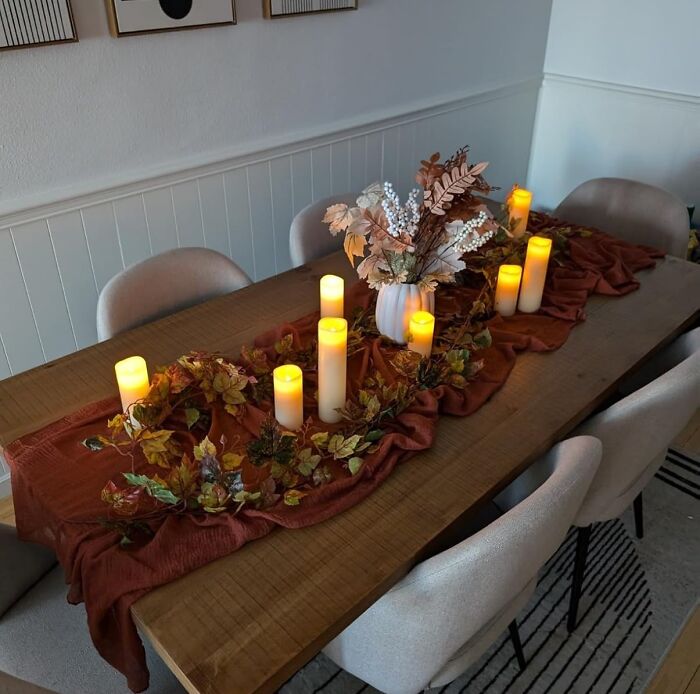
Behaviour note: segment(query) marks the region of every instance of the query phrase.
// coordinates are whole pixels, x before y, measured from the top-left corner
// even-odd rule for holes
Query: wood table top
[[[700,266],[669,257],[652,270],[640,272],[641,289],[624,297],[593,297],[588,301],[586,321],[575,328],[564,346],[551,354],[521,354],[505,386],[475,414],[467,418],[441,417],[435,446],[399,466],[384,484],[362,503],[323,523],[302,530],[279,530],[176,581],[150,592],[131,608],[137,624],[189,692],[273,692],[414,565],[449,528],[510,482],[521,470],[565,436],[612,392],[621,378],[697,319],[700,312]],[[339,253],[229,295],[213,300],[0,382],[0,446],[88,403],[116,393],[113,362],[130,354],[141,354],[152,365],[165,363],[194,348],[236,355],[240,347],[271,326],[303,316],[318,307],[318,278],[329,271],[353,281],[354,271]]]

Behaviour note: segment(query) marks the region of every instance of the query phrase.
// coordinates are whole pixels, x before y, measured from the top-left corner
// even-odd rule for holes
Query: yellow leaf
[[[203,483],[201,486],[201,492],[197,500],[206,512],[211,513],[218,513],[226,509],[226,505],[230,498],[230,496],[222,485],[214,483]]]
[[[121,413],[116,415],[112,418],[108,420],[107,425],[111,432],[113,436],[117,436],[124,428],[124,424],[127,418],[127,416]]]
[[[364,235],[355,233],[349,230],[347,230],[344,242],[344,249],[348,258],[350,263],[354,265],[354,256],[360,257],[364,257],[364,249],[366,245],[366,239]]]
[[[312,435],[311,440],[316,446],[321,447],[325,446],[328,442],[329,438],[329,432],[319,432]]]
[[[348,462],[348,469],[352,475],[356,475],[359,471],[363,463],[363,459],[360,457],[352,457]]]
[[[183,455],[180,465],[172,470],[168,480],[167,485],[173,493],[182,499],[186,499],[192,495],[196,488],[195,477],[196,467],[187,455]]]
[[[181,453],[179,446],[171,437],[174,432],[169,430],[158,430],[156,431],[144,431],[141,436],[139,442],[144,455],[149,463],[163,467],[169,467],[172,457],[179,457]]]
[[[237,469],[241,466],[244,456],[234,453],[230,452],[222,455],[222,466],[225,471],[232,471]]]
[[[244,374],[240,373],[233,367],[230,371],[217,373],[213,381],[213,389],[220,394],[225,403],[233,405],[242,404],[247,400],[242,392],[248,383],[248,378]]]
[[[229,389],[223,394],[223,398],[226,403],[231,404],[242,404],[246,402],[246,398],[240,390],[234,389]]]
[[[224,408],[226,412],[232,415],[233,416],[238,416],[241,412],[241,407],[238,405],[230,404],[226,404]]]
[[[210,456],[215,457],[217,454],[217,450],[214,444],[206,437],[198,444],[200,445],[195,445],[193,449],[194,455],[196,460],[200,461],[206,456]]]
[[[307,493],[296,489],[292,489],[285,492],[284,497],[284,504],[291,506],[296,506],[300,504],[302,498],[307,495]]]
[[[341,434],[337,434],[330,438],[328,446],[328,452],[332,454],[335,459],[341,459],[350,456],[355,450],[360,440],[360,435],[354,435],[346,439]]]

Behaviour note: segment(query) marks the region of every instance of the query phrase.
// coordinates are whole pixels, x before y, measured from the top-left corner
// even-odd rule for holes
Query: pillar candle
[[[320,288],[321,318],[328,317],[335,317],[342,318],[344,314],[344,279],[335,275],[324,275],[320,281]]]
[[[517,220],[517,223],[512,230],[513,235],[517,237],[521,236],[526,230],[532,197],[532,192],[521,188],[516,188],[510,196],[509,205],[510,221]]]
[[[141,356],[133,356],[120,361],[115,364],[115,371],[121,399],[122,409],[125,413],[132,404],[146,397],[149,391],[150,386],[146,362]]]
[[[412,316],[409,323],[409,328],[410,340],[408,343],[408,349],[418,353],[425,357],[430,357],[432,349],[435,320],[434,316],[428,311],[417,311]]]
[[[551,239],[537,236],[532,236],[528,244],[518,307],[520,311],[527,313],[536,312],[540,307],[552,242]]]
[[[318,323],[318,407],[320,419],[326,423],[338,423],[342,418],[337,409],[345,406],[346,396],[347,340],[347,322],[344,318],[330,317],[324,317]]]
[[[500,266],[498,276],[494,305],[495,310],[502,316],[512,316],[515,312],[517,304],[522,272],[522,268],[517,265],[504,264]]]
[[[303,380],[302,371],[297,365],[290,364],[276,367],[273,372],[275,417],[281,426],[292,431],[298,430],[303,425]]]

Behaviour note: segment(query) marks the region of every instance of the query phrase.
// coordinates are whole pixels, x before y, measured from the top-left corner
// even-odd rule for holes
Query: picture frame
[[[0,0],[0,51],[77,42],[78,38],[70,0],[34,0],[30,3],[17,2],[13,0]]]
[[[304,16],[314,14],[352,10],[358,9],[358,0],[263,0],[263,8],[264,16],[269,19]]]
[[[231,25],[237,24],[235,0],[106,0],[108,18],[111,34],[117,38],[143,34]]]

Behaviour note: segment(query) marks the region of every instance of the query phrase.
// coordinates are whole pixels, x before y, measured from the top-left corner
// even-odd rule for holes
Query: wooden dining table
[[[401,465],[371,496],[351,509],[315,526],[293,530],[281,529],[150,593],[133,604],[132,615],[138,626],[188,691],[225,694],[275,691],[328,642],[376,600],[458,525],[609,398],[622,378],[694,322],[700,316],[700,266],[669,257],[650,270],[639,272],[640,289],[623,297],[592,296],[586,307],[587,317],[558,351],[521,354],[505,386],[471,417],[441,417],[434,446]],[[113,363],[127,356],[140,353],[151,365],[164,364],[195,348],[235,356],[241,346],[272,326],[301,317],[318,308],[318,279],[325,273],[340,274],[349,283],[357,277],[342,254],[337,253],[228,295],[217,298],[0,382],[0,447],[98,399],[116,394]]]

